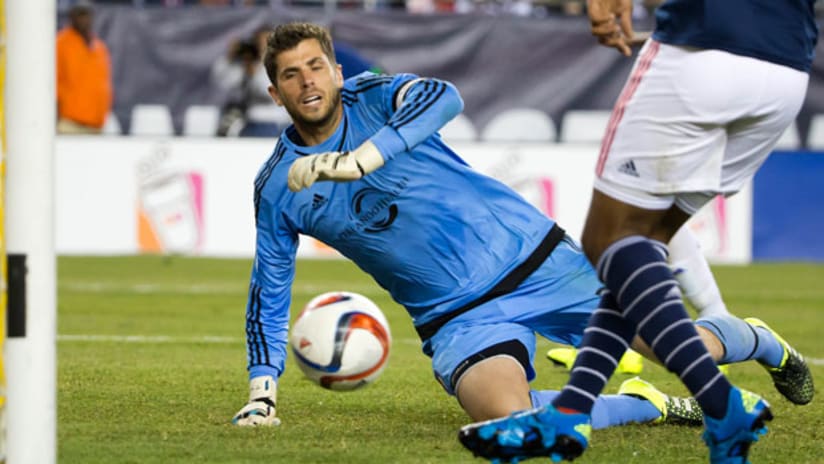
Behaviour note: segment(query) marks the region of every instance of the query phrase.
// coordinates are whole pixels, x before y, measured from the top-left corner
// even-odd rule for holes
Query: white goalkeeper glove
[[[309,187],[317,181],[329,180],[346,182],[357,180],[384,165],[384,159],[379,150],[371,141],[368,140],[356,149],[350,152],[329,152],[301,157],[292,164],[288,173],[288,187],[291,191],[296,192]]]
[[[280,425],[281,421],[276,416],[276,406],[277,384],[273,377],[269,376],[262,376],[251,379],[250,384],[250,391],[249,402],[232,418],[232,423],[239,426]]]

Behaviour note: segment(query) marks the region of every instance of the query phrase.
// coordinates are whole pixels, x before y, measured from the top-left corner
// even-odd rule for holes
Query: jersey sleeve
[[[383,104],[390,116],[385,126],[369,139],[377,146],[386,160],[390,160],[400,153],[410,150],[434,134],[463,110],[463,101],[456,87],[447,81],[431,78],[423,78],[410,74],[400,74],[395,76],[390,85],[385,86]]]
[[[248,369],[250,379],[263,375],[270,375],[277,379],[282,373],[285,365],[291,295],[291,286],[294,280],[295,258],[298,241],[297,233],[277,220],[278,213],[264,201],[261,200],[257,216],[255,256],[251,276],[246,311],[246,330]]]

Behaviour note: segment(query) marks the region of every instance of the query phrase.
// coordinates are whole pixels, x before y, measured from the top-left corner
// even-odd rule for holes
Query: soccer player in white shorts
[[[596,169],[595,189],[615,200],[646,210],[666,211],[673,204],[685,213],[693,214],[718,194],[731,195],[740,190],[765,160],[784,131],[794,120],[804,100],[809,74],[786,66],[718,50],[679,47],[651,40],[646,43],[616,104],[605,135]]]
[[[756,0],[667,0],[656,10],[656,30],[644,47],[613,110],[597,164],[593,195],[582,237],[583,248],[604,286],[599,307],[590,319],[569,380],[552,405],[491,422],[468,426],[461,432],[462,441],[475,451],[491,459],[519,460],[540,455],[572,460],[589,446],[592,407],[634,336],[639,335],[669,370],[677,374],[704,411],[705,439],[712,463],[746,463],[750,444],[766,431],[765,422],[773,418],[768,404],[757,395],[732,386],[720,371],[700,339],[684,307],[675,277],[667,264],[667,244],[692,214],[718,194],[733,195],[751,178],[801,108],[818,33],[812,0],[783,0],[775,3]],[[629,55],[632,37],[631,0],[587,0],[592,32],[602,44]],[[812,377],[802,380],[803,358],[785,344],[775,371],[783,384],[811,399]],[[749,331],[757,338],[770,329],[762,325]]]
[[[593,196],[582,237],[584,249],[606,288],[597,312],[593,315],[569,382],[553,405],[563,412],[589,412],[593,395],[601,391],[628,343],[637,332],[671,372],[677,373],[705,412],[706,440],[712,463],[747,457],[749,446],[765,430],[763,422],[773,419],[768,404],[758,396],[732,386],[703,347],[683,305],[674,276],[667,264],[667,244],[692,214],[717,195],[733,195],[749,181],[798,112],[804,99],[817,28],[811,18],[813,1],[793,0],[783,4],[768,5],[746,0],[712,3],[689,0],[669,0],[658,10],[656,31],[644,46],[613,110],[597,164]],[[625,38],[633,36],[624,1],[589,0],[592,30],[602,44],[627,52]],[[786,33],[788,23],[794,26],[791,39]]]

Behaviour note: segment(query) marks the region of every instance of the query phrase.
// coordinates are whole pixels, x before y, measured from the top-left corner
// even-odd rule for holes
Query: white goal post
[[[6,420],[5,455],[7,464],[56,463],[56,262],[54,244],[54,182],[55,96],[56,80],[55,76],[56,0],[0,0],[4,2],[5,22],[5,81],[3,87],[6,145],[3,217],[7,262],[7,323],[3,362],[7,381],[5,409]]]
[[[6,462],[6,387],[4,358],[5,352],[7,297],[6,289],[7,277],[4,218],[5,210],[5,120],[4,101],[5,75],[5,52],[6,42],[5,13],[4,2],[0,0],[0,464]]]

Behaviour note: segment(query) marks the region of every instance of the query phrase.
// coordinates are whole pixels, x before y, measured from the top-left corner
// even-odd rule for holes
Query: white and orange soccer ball
[[[324,293],[312,299],[301,312],[291,328],[290,345],[298,365],[306,377],[322,387],[333,390],[353,390],[373,382],[380,376],[387,364],[391,343],[391,335],[388,323],[382,311],[368,298],[357,293],[339,291]]]

